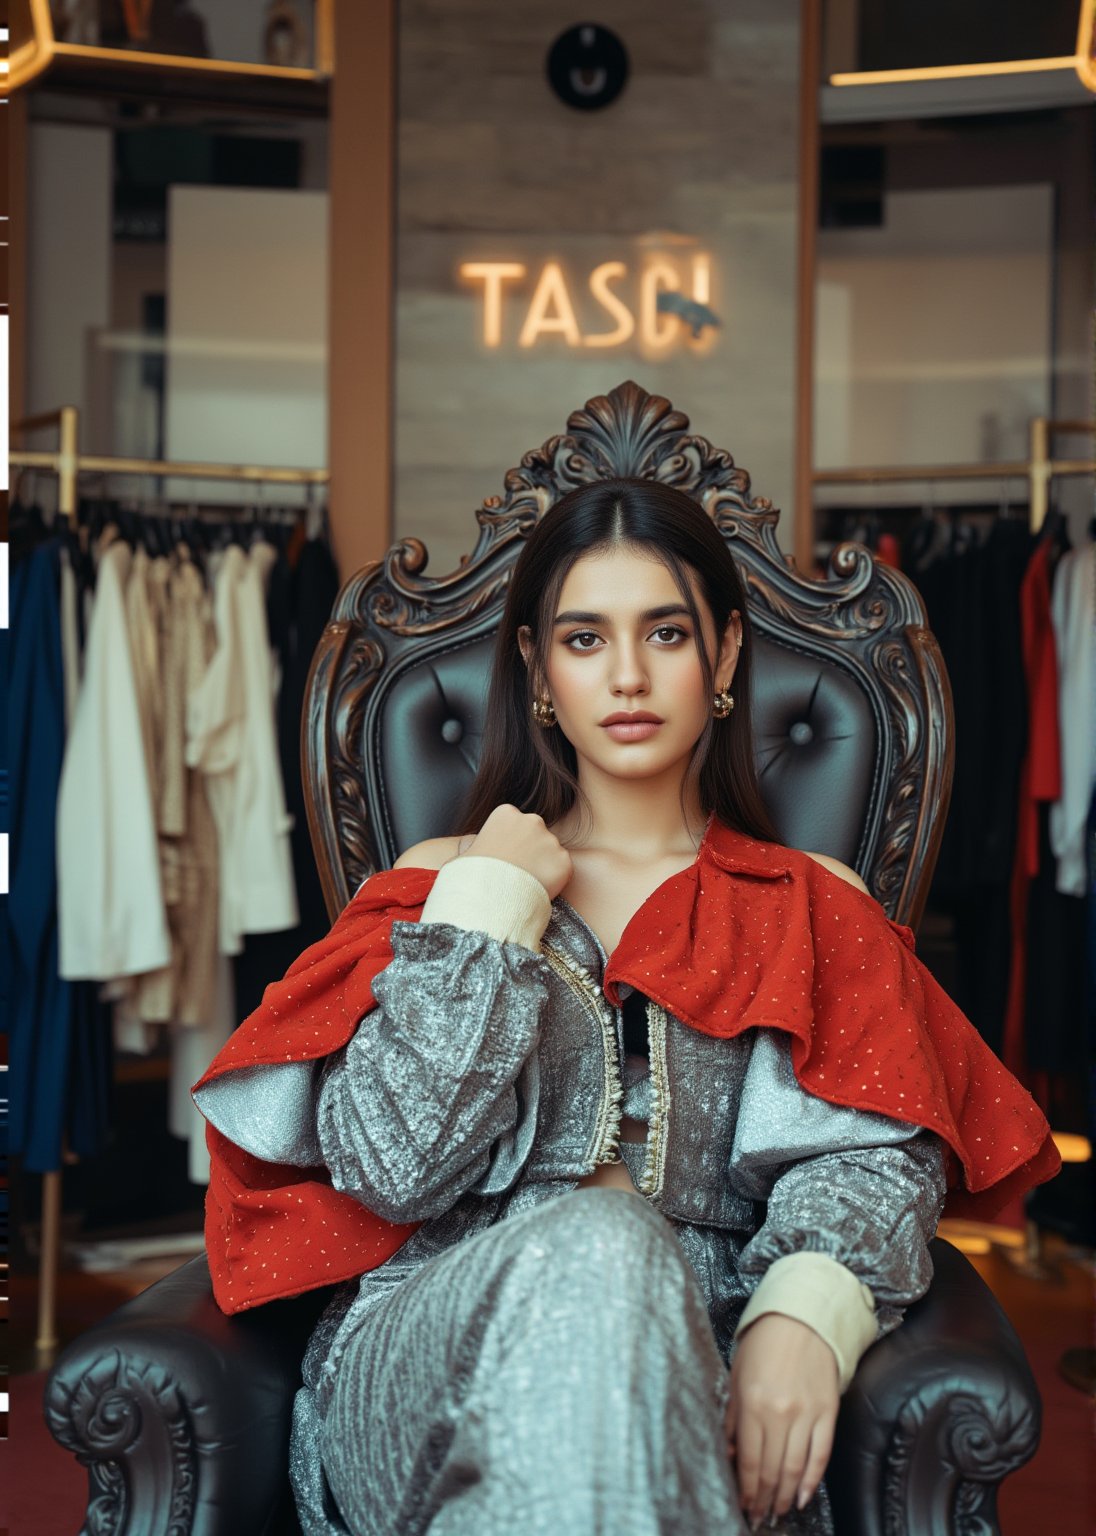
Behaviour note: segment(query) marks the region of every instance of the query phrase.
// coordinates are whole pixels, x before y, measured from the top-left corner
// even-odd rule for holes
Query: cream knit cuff
[[[533,874],[506,860],[490,856],[465,855],[452,859],[439,870],[421,913],[420,922],[444,922],[468,929],[482,931],[499,941],[517,943],[539,953],[540,941],[551,915],[551,902],[545,887]]]
[[[771,1311],[792,1317],[812,1328],[830,1347],[838,1364],[839,1390],[843,1393],[852,1379],[861,1356],[878,1336],[873,1294],[846,1266],[824,1254],[803,1251],[784,1256],[771,1264],[747,1304],[736,1329],[736,1337],[761,1316]]]

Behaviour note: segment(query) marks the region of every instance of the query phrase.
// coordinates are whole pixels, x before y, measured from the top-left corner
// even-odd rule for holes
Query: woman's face
[[[547,692],[555,709],[558,724],[580,760],[614,777],[646,778],[686,764],[712,710],[712,696],[705,683],[695,644],[694,625],[671,572],[656,556],[634,548],[620,547],[579,558],[568,572],[560,593],[548,653]],[[687,575],[704,626],[703,645],[715,662],[716,688],[727,688],[734,674],[741,637],[741,619],[735,609],[720,640],[718,659],[714,623],[694,573]],[[659,722],[645,737],[626,732],[611,733],[605,723],[608,716],[637,711],[653,714]],[[517,638],[527,662],[532,653],[530,632],[524,626]]]

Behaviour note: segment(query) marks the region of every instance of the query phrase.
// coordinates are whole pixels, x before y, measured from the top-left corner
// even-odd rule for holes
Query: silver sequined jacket
[[[880,1335],[894,1327],[932,1278],[928,1244],[946,1193],[942,1144],[933,1133],[872,1113],[832,1106],[798,1087],[784,1037],[775,1031],[748,1031],[735,1039],[709,1038],[648,1002],[649,1059],[623,1055],[622,1017],[600,989],[608,957],[586,921],[562,898],[555,899],[540,951],[447,922],[394,922],[391,961],[372,983],[376,1005],[346,1047],[323,1060],[269,1074],[231,1073],[200,1107],[227,1136],[262,1158],[330,1168],[333,1184],[387,1219],[424,1223],[382,1266],[338,1287],[311,1337],[295,1409],[291,1449],[295,1492],[307,1530],[339,1533],[344,1529],[325,1491],[319,1460],[319,1430],[345,1344],[368,1310],[434,1255],[502,1219],[571,1189],[598,1165],[623,1157],[641,1194],[671,1223],[698,1277],[721,1353],[728,1360],[742,1307],[771,1263],[792,1252],[813,1251],[838,1260],[871,1289]],[[619,1141],[622,1113],[648,1124],[647,1144]]]

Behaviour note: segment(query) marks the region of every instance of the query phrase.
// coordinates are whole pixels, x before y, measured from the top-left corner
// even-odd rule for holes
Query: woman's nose
[[[612,657],[610,682],[613,692],[645,692],[648,686],[647,674],[637,650],[628,646],[620,646]]]

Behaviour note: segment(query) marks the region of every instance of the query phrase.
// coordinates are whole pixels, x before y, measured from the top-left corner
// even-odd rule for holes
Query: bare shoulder
[[[807,856],[843,879],[849,884],[866,893],[871,894],[865,883],[855,871],[837,859],[823,854],[804,851]]]
[[[425,840],[414,845],[402,853],[393,864],[393,868],[411,867],[438,870],[459,852],[461,844],[467,841],[467,837],[447,836]]]

